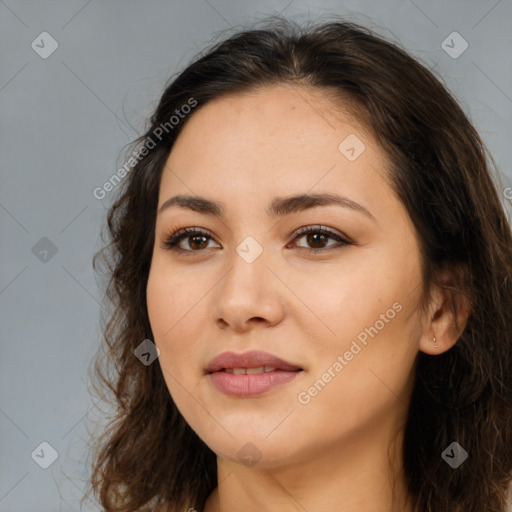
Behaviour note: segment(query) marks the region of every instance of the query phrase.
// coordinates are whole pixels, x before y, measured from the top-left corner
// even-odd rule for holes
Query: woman
[[[221,42],[190,64],[165,90],[146,133],[134,143],[133,164],[108,215],[109,245],[94,257],[108,262],[108,320],[104,332],[108,353],[99,355],[95,367],[102,386],[110,388],[117,410],[109,429],[96,444],[91,486],[106,511],[164,510],[197,511],[337,510],[506,512],[512,467],[512,237],[483,142],[451,95],[424,66],[367,28],[341,20],[302,28],[279,18],[258,29],[240,32]]]

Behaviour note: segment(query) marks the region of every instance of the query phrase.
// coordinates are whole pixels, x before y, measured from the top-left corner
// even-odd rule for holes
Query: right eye
[[[183,253],[189,253],[198,252],[208,247],[204,247],[205,240],[209,239],[213,240],[209,232],[199,228],[186,228],[178,230],[178,231],[167,236],[162,248]],[[190,248],[194,245],[199,246],[198,250],[188,249],[184,249],[180,246],[182,239],[188,239]]]

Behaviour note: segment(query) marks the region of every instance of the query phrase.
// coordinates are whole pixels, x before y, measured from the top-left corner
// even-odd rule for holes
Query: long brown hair
[[[93,269],[102,261],[108,281],[105,288],[104,343],[94,362],[94,388],[100,397],[114,404],[115,413],[101,437],[93,439],[92,489],[107,512],[132,512],[148,506],[158,510],[184,511],[188,506],[200,510],[217,484],[216,457],[184,420],[170,396],[158,362],[145,367],[133,354],[143,340],[153,339],[146,304],[146,287],[152,254],[161,171],[180,132],[195,109],[182,107],[194,104],[196,110],[212,99],[278,83],[321,89],[342,108],[353,113],[380,144],[391,162],[389,173],[394,190],[412,218],[420,243],[424,292],[422,308],[427,301],[441,271],[448,269],[453,275],[452,293],[465,299],[471,311],[465,328],[454,347],[439,356],[418,353],[417,372],[404,438],[404,469],[415,512],[505,512],[512,471],[512,234],[498,193],[499,173],[480,136],[440,79],[396,44],[390,43],[368,28],[339,18],[321,24],[300,26],[280,17],[264,20],[264,26],[240,31],[213,45],[168,84],[144,134],[133,143],[134,164],[121,183],[107,217],[108,237],[103,248],[94,255]],[[468,454],[468,460],[455,470],[442,460],[441,453],[455,440]],[[176,125],[168,122],[177,110],[185,113]],[[150,150],[136,152],[151,141]]]

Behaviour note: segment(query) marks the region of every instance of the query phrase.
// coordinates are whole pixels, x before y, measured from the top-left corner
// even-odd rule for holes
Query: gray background
[[[370,26],[392,41],[399,41],[413,55],[439,73],[476,126],[499,166],[505,186],[512,186],[512,68],[510,54],[512,47],[512,0],[434,1],[240,1],[230,0],[152,1],[118,0],[42,1],[0,0],[0,56],[1,159],[0,216],[2,235],[0,289],[1,330],[0,415],[0,512],[100,510],[91,500],[80,509],[79,502],[88,476],[85,419],[90,418],[92,401],[87,390],[87,368],[100,340],[99,313],[100,291],[92,270],[91,257],[100,246],[99,231],[112,193],[101,202],[93,197],[93,188],[101,186],[123,163],[122,147],[140,134],[169,77],[184,66],[220,30],[244,25],[278,12],[299,21],[335,13]],[[49,443],[60,455],[48,469],[42,469],[30,456],[43,440]],[[440,44],[456,30],[470,45],[458,58],[452,58]],[[46,30],[58,43],[58,49],[44,60],[31,46],[33,41],[48,50],[50,41],[37,37]],[[38,253],[47,242],[45,236],[57,249],[56,255]],[[460,49],[460,41],[453,41],[454,50]],[[512,204],[503,200],[509,214]]]

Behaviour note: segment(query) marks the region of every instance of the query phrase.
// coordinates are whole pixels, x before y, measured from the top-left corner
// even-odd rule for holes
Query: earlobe
[[[447,351],[455,345],[460,337],[466,326],[470,313],[469,303],[466,297],[459,293],[455,292],[453,288],[445,288],[436,286],[431,305],[430,314],[424,328],[420,342],[420,350],[430,355],[438,355]]]
[[[426,332],[422,335],[419,348],[421,352],[431,355],[438,355],[446,351],[454,345],[458,338],[452,343],[447,343],[438,337],[433,328],[430,333]]]

